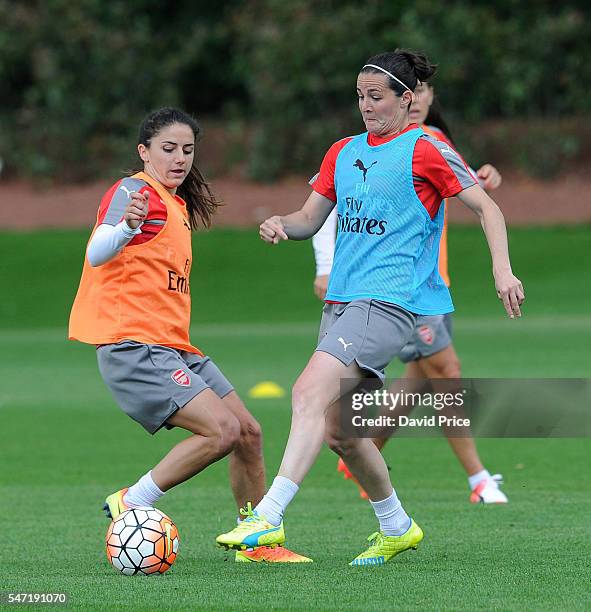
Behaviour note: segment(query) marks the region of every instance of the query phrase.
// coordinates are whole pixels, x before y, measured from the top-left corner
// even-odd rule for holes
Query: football
[[[126,575],[139,575],[162,574],[168,570],[174,563],[178,554],[179,542],[178,530],[172,520],[166,515],[155,508],[147,507],[138,507],[126,511],[120,514],[117,519],[111,522],[106,535],[106,552],[108,560],[116,570]]]

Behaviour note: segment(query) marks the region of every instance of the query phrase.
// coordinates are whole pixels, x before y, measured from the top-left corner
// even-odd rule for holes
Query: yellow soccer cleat
[[[260,516],[253,510],[250,502],[248,502],[247,507],[240,510],[241,515],[247,517],[230,532],[220,535],[215,539],[218,545],[227,549],[231,548],[241,550],[263,546],[272,546],[282,545],[285,541],[285,535],[283,525],[283,521],[279,526],[275,526],[268,522],[264,517]]]
[[[377,532],[371,535],[367,540],[372,543],[369,548],[354,559],[349,565],[353,566],[382,565],[395,556],[409,549],[416,549],[418,545],[423,539],[423,532],[419,526],[411,518],[411,524],[408,530],[403,534],[399,536],[386,536],[381,532]]]
[[[131,508],[123,500],[124,497],[128,490],[128,488],[124,488],[108,496],[105,501],[103,508],[107,517],[114,520],[123,512]]]
[[[282,546],[271,547],[267,546],[261,546],[254,549],[236,551],[235,562],[242,562],[287,563],[311,563],[312,559],[294,552]]]

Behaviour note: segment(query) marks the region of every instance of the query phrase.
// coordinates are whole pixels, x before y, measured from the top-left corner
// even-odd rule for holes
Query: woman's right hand
[[[149,206],[149,193],[147,192],[144,194],[137,192],[132,192],[130,195],[130,200],[124,212],[123,217],[130,229],[135,230],[142,224],[148,214]]]
[[[494,165],[486,163],[477,172],[477,176],[482,182],[482,187],[487,191],[495,190],[500,186],[502,181],[502,177],[500,173]]]
[[[260,226],[260,236],[263,241],[272,244],[278,244],[280,240],[288,240],[289,238],[285,232],[283,223],[280,216],[273,216],[263,222]]]
[[[320,275],[315,278],[313,285],[314,290],[315,294],[320,300],[324,300],[327,290],[328,285],[329,275]]]

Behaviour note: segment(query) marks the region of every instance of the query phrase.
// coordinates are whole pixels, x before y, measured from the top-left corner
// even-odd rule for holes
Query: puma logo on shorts
[[[338,341],[341,342],[344,348],[344,351],[346,351],[348,346],[352,346],[353,343],[346,343],[344,339],[341,336],[340,338],[339,336]]]
[[[397,305],[368,298],[363,298],[349,303],[326,303],[323,309],[323,314],[319,332],[319,342],[316,350],[330,354],[346,366],[348,366],[355,361],[361,370],[365,371],[370,378],[376,377],[383,380],[385,367],[396,356],[411,337],[416,319],[414,315]]]

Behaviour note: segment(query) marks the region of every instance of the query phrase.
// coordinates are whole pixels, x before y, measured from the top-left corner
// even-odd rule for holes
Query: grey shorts
[[[130,341],[124,341],[119,343],[100,346],[97,350],[98,365],[102,377],[117,403],[126,414],[139,423],[152,435],[165,425],[170,417],[206,388],[210,388],[221,398],[232,391],[233,387],[210,358],[158,345],[148,345]]]
[[[404,363],[408,363],[419,359],[428,357],[439,352],[452,344],[452,318],[451,313],[447,314],[430,316],[422,315],[417,316],[414,332],[410,341],[403,348],[399,358]]]
[[[365,370],[372,376],[384,379],[384,370],[393,358],[399,354],[402,348],[409,340],[414,329],[415,315],[396,305],[372,299],[363,299],[344,304],[325,303],[319,333],[319,342],[316,350],[331,354],[347,366],[355,360],[361,369]]]

